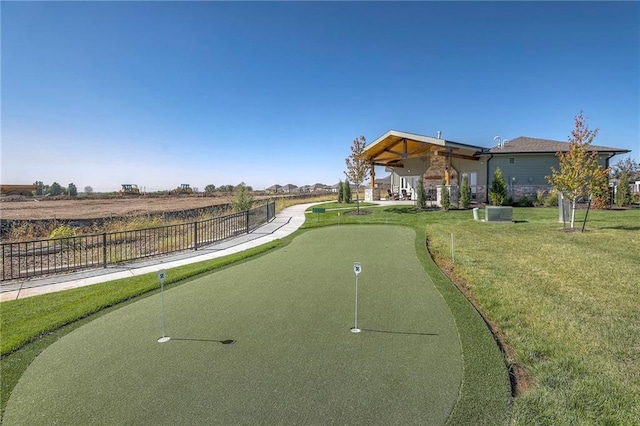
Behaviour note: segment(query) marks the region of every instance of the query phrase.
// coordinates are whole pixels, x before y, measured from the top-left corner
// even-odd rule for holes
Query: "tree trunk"
[[[575,221],[576,203],[576,199],[575,197],[572,201],[571,221],[570,225],[571,229],[574,229],[575,225]]]
[[[359,186],[360,185],[356,186],[356,192],[357,208],[357,213],[359,216]]]

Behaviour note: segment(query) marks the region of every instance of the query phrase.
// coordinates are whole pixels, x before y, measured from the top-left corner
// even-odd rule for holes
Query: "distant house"
[[[311,192],[317,192],[330,191],[331,189],[331,188],[324,184],[320,183],[317,183],[311,186]]]
[[[274,194],[282,192],[282,186],[278,184],[276,184],[266,188],[266,190],[265,191],[270,194]]]
[[[287,184],[281,187],[281,191],[285,193],[290,193],[299,192],[297,186],[292,184]]]
[[[392,192],[401,193],[403,189],[414,199],[418,179],[422,179],[428,198],[436,200],[440,193],[439,189],[444,181],[452,196],[452,201],[456,202],[463,173],[467,175],[472,189],[473,199],[480,202],[488,202],[488,188],[495,171],[499,166],[508,185],[509,194],[515,198],[523,195],[534,196],[539,189],[546,190],[551,189],[545,177],[551,174],[551,167],[560,168],[556,152],[567,152],[570,143],[551,140],[526,137],[519,137],[509,141],[504,141],[493,147],[489,148],[452,141],[440,138],[390,130],[367,146],[363,155],[375,166],[384,166],[386,171],[391,173],[389,185]],[[631,152],[625,149],[593,145],[592,150],[597,151],[600,163],[605,167],[609,166],[610,159],[616,155]],[[375,186],[375,175],[372,173],[372,181]]]
[[[311,192],[311,186],[309,185],[304,185],[299,188],[300,193],[307,193]]]

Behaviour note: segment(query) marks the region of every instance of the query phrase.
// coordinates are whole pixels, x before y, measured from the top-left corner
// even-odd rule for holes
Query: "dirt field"
[[[109,217],[126,216],[159,212],[177,211],[205,207],[227,203],[232,198],[223,196],[219,197],[166,197],[113,198],[107,199],[80,198],[76,199],[40,200],[30,198],[23,201],[17,201],[3,200],[0,204],[0,218],[7,220],[36,220],[59,219],[93,219]]]

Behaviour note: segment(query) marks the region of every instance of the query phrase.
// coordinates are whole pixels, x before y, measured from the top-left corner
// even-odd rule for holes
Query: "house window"
[[[509,164],[513,164],[515,163],[515,159],[514,157],[510,157],[509,160]]]

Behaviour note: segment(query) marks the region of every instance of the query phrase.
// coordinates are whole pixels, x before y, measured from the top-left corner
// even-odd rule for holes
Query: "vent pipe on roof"
[[[438,131],[437,134],[437,139],[441,139],[441,131]]]

